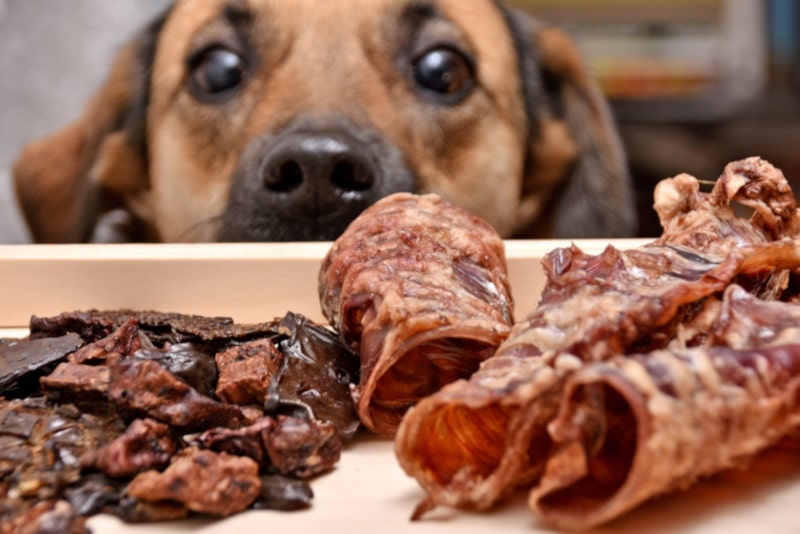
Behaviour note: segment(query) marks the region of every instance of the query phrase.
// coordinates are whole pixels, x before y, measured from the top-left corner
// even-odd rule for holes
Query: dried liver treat
[[[145,470],[161,469],[167,466],[174,455],[184,447],[183,439],[169,426],[150,419],[137,419],[130,424],[123,434],[107,444],[102,445],[99,449],[90,451],[81,457],[81,466],[85,469],[96,469],[113,478],[132,477]]]
[[[237,325],[229,319],[124,310],[65,313],[52,318],[32,318],[32,338],[3,342],[0,349],[19,356],[4,379],[13,392],[40,397],[14,401],[0,400],[0,495],[13,497],[0,503],[0,525],[34,525],[45,533],[51,524],[68,533],[73,517],[78,528],[84,524],[83,516],[109,512],[130,523],[179,519],[196,514],[227,515],[250,507],[290,510],[309,506],[313,495],[307,483],[299,480],[331,470],[341,455],[341,440],[352,436],[359,424],[349,389],[358,372],[358,360],[330,330],[295,314],[257,325]],[[209,446],[225,452],[186,450],[190,432],[217,436]],[[266,350],[275,360],[270,376],[260,372],[254,346]],[[255,394],[237,399],[230,392],[244,384],[259,384]],[[218,378],[228,392],[216,398]],[[190,485],[193,476],[209,486]],[[215,355],[225,371],[219,374]],[[277,471],[289,476],[272,478]],[[236,399],[249,405],[231,404]]]
[[[361,425],[350,392],[351,384],[357,383],[359,378],[359,359],[343,346],[334,332],[316,325],[301,315],[289,313],[279,323],[280,336],[277,341],[281,352],[285,357],[283,370],[271,383],[265,403],[266,410],[271,413],[297,413],[292,407],[298,407],[317,420],[332,423],[343,441],[351,439]]]
[[[576,247],[555,250],[543,261],[548,281],[536,310],[513,328],[507,340],[470,380],[454,383],[419,403],[406,415],[396,437],[396,452],[403,469],[418,480],[429,496],[414,513],[416,518],[438,504],[486,509],[520,486],[530,488],[539,482],[554,442],[548,426],[564,403],[564,382],[587,365],[637,353],[676,348],[674,343],[719,344],[725,330],[721,325],[699,336],[699,325],[714,323],[719,312],[732,307],[721,300],[726,288],[736,283],[747,289],[753,298],[772,299],[784,297],[791,288],[793,273],[800,271],[800,249],[797,245],[799,214],[782,173],[762,160],[752,159],[730,164],[710,193],[701,193],[697,180],[684,174],[661,183],[656,190],[656,206],[665,229],[662,237],[640,248],[622,252],[610,246],[598,256],[586,255]],[[738,217],[732,203],[739,203],[755,209],[750,219]]]
[[[507,336],[512,320],[513,306],[507,277],[503,242],[491,227],[476,216],[433,195],[418,196],[402,193],[384,198],[363,212],[334,244],[322,264],[319,277],[319,290],[323,313],[350,347],[361,355],[361,376],[355,395],[360,418],[367,427],[381,434],[393,435],[404,413],[419,400],[453,381],[470,376]]]
[[[36,390],[38,378],[49,372],[59,363],[65,360],[67,355],[80,347],[83,343],[77,334],[65,334],[58,337],[37,340],[25,339],[0,339],[0,395],[9,396],[25,396]]]
[[[200,447],[236,455],[250,457],[260,465],[261,469],[305,479],[331,470],[341,457],[341,441],[334,426],[330,423],[311,421],[284,416],[262,418],[251,426],[236,430],[217,428],[208,431],[199,436],[195,441]]]
[[[139,501],[153,503],[168,501],[179,503],[190,510],[224,517],[246,510],[261,494],[261,480],[258,473],[258,464],[249,458],[190,448],[175,456],[172,463],[164,472],[150,471],[138,475],[128,486],[127,493]]]

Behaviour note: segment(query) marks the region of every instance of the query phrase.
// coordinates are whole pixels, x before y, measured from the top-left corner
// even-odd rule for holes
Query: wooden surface
[[[139,245],[0,245],[0,328],[19,328],[27,326],[31,314],[43,316],[72,310],[130,308],[232,317],[239,322],[260,322],[282,315],[289,310],[304,314],[315,320],[322,320],[317,293],[317,276],[321,260],[329,248],[330,243],[287,243],[279,244]],[[519,315],[533,309],[544,282],[540,264],[541,257],[552,249],[570,244],[563,241],[520,241],[507,241],[509,272]],[[608,243],[604,241],[574,241],[588,253],[600,252]],[[628,247],[642,243],[636,240],[618,241],[619,246]]]
[[[0,246],[0,337],[22,336],[30,314],[47,315],[67,310],[126,307],[231,316],[242,322],[265,320],[289,310],[319,317],[315,280],[319,262],[328,249],[328,244],[141,246]],[[527,511],[524,494],[488,514],[438,509],[420,522],[410,523],[408,517],[423,495],[415,481],[406,477],[398,467],[389,441],[363,435],[347,446],[337,470],[313,481],[314,507],[304,512],[250,512],[222,520],[200,520],[152,525],[125,525],[106,515],[89,521],[94,534],[125,534],[198,532],[202,533],[299,532],[326,534],[334,532],[360,533],[465,534],[495,532],[532,534],[549,531]],[[765,533],[800,533],[800,445],[786,444],[758,457],[748,469],[724,474],[705,481],[685,491],[652,501],[599,531],[619,533],[677,533],[700,534]],[[540,261],[543,254],[568,243],[551,241],[511,241],[506,246],[518,315],[533,307],[543,283]],[[587,252],[597,253],[607,245],[601,241],[581,241],[576,243]],[[614,243],[623,248],[639,245],[640,241],[623,241]]]

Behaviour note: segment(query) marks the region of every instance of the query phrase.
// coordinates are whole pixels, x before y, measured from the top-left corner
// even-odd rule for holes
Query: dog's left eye
[[[462,54],[450,48],[440,47],[429,51],[417,58],[413,64],[413,73],[415,82],[421,87],[450,99],[459,99],[467,94],[474,84],[473,66],[471,61]]]
[[[229,93],[240,86],[245,80],[247,73],[247,65],[241,56],[224,48],[211,48],[201,53],[190,61],[191,79],[191,86],[197,96],[204,97],[220,97]]]

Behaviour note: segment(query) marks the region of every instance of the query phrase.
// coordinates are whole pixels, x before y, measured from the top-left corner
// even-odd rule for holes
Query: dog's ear
[[[604,97],[588,70],[574,41],[561,29],[545,25],[526,16],[509,10],[505,13],[519,56],[520,74],[529,121],[529,148],[523,185],[521,219],[528,223],[519,228],[518,235],[528,237],[550,235],[554,237],[620,237],[635,234],[636,217],[633,193],[625,155],[612,117]]]
[[[151,68],[157,36],[166,17],[166,13],[119,51],[105,83],[90,101],[79,119],[56,133],[26,145],[15,163],[13,172],[17,199],[35,242],[55,243],[78,242],[90,240],[100,215],[118,205],[120,199],[147,186],[147,159],[145,135],[145,123]]]

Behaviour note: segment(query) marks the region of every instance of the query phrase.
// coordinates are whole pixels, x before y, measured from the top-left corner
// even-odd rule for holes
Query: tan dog
[[[89,241],[104,213],[121,209],[128,215],[121,239],[153,241],[275,240],[323,240],[335,238],[359,212],[379,198],[397,191],[434,192],[483,216],[505,237],[620,237],[634,233],[633,197],[619,141],[605,105],[571,41],[561,31],[541,25],[491,0],[181,0],[120,52],[108,80],[76,123],[49,137],[27,146],[14,168],[18,198],[34,238],[41,242]]]

